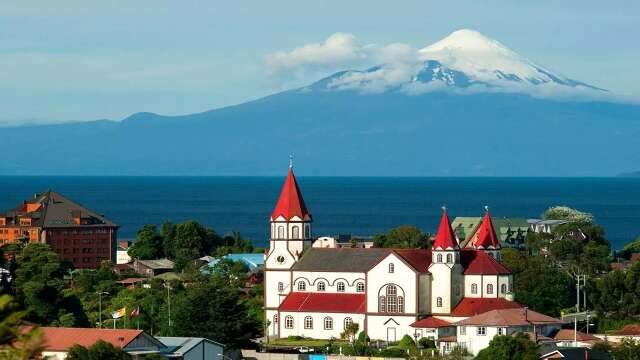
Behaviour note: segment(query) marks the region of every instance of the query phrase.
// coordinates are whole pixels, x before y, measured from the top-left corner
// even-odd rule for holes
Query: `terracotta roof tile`
[[[285,299],[279,307],[279,311],[300,312],[315,312],[338,313],[364,313],[366,310],[366,298],[365,294],[336,293],[296,292],[291,292]]]
[[[456,325],[475,325],[498,326],[524,326],[533,325],[562,324],[561,320],[524,308],[508,308],[493,310],[476,315],[464,320],[457,322]]]
[[[567,341],[574,341],[574,329],[561,329],[553,336],[554,340]],[[598,342],[603,340],[590,334],[587,334],[583,332],[578,331],[576,335],[578,341],[596,341]]]
[[[142,330],[120,329],[75,328],[40,327],[44,338],[44,345],[46,350],[53,351],[65,351],[77,344],[86,347],[90,346],[100,340],[110,343],[117,347],[124,348],[144,332]]]
[[[522,308],[521,304],[501,298],[474,298],[466,297],[461,300],[451,313],[451,316],[458,317],[465,317],[472,316],[494,310],[499,309]]]
[[[437,318],[430,316],[429,316],[415,322],[409,326],[416,328],[436,328],[454,326],[450,322]]]
[[[615,331],[614,330],[611,334],[613,335],[632,336],[639,336],[640,334],[640,324],[627,324],[629,325],[625,325],[622,329]]]
[[[491,256],[481,250],[463,249],[460,251],[461,255],[461,262],[464,269],[464,275],[506,275],[511,274],[511,271]]]

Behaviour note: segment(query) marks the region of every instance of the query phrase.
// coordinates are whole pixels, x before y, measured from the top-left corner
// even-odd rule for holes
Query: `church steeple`
[[[450,221],[448,216],[446,207],[443,207],[443,211],[440,223],[432,248],[434,250],[449,250],[458,249],[458,244],[456,238],[452,229]]]
[[[488,207],[485,207],[485,215],[477,233],[476,239],[468,244],[475,249],[484,251],[496,259],[500,260],[500,249],[501,247],[499,239],[496,234],[492,221]]]
[[[311,221],[311,215],[307,209],[296,179],[293,170],[292,164],[290,164],[289,170],[285,181],[282,188],[280,196],[272,213],[271,217],[271,221],[275,221],[280,218],[283,220],[288,221],[296,217],[300,220],[306,220]]]

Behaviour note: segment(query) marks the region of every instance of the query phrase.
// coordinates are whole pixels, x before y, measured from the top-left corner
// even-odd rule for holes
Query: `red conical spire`
[[[271,219],[274,220],[281,216],[286,220],[291,220],[295,215],[301,219],[306,220],[311,220],[311,215],[308,211],[294,175],[292,166],[290,165],[289,171],[283,186],[279,199],[271,216]]]
[[[484,218],[480,227],[478,231],[478,235],[476,240],[474,246],[479,249],[496,249],[500,248],[500,244],[497,236],[493,226],[490,214],[488,207],[486,207],[486,212]]]
[[[457,241],[453,231],[451,227],[451,224],[447,214],[446,208],[443,206],[443,212],[440,224],[433,244],[431,249],[438,250],[457,249],[458,247]]]

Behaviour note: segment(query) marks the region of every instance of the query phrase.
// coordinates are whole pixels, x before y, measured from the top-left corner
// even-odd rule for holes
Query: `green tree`
[[[396,228],[392,229],[386,234],[379,234],[374,237],[374,247],[395,248],[429,248],[430,244],[429,235],[423,232],[415,226],[403,225]]]
[[[206,281],[191,285],[179,296],[175,297],[175,306],[172,298],[172,310],[175,309],[172,316],[174,320],[173,336],[196,336],[205,337],[226,344],[232,349],[249,345],[252,338],[261,333],[262,324],[248,314],[247,307],[236,288],[228,286],[229,280],[221,277],[213,276]]]
[[[207,229],[196,221],[186,221],[176,226],[175,235],[175,264],[177,270],[182,270],[192,261],[204,255],[211,254],[214,249],[221,241],[219,237],[213,230]]]
[[[163,241],[163,250],[165,258],[174,259],[175,257],[175,238],[176,228],[174,224],[169,221],[165,221],[162,225],[161,230],[161,234]]]
[[[16,277],[15,284],[17,300],[24,305],[28,312],[27,320],[46,325],[62,325],[87,326],[88,322],[78,298],[72,293],[63,291],[65,286],[63,275],[69,270],[63,266],[59,256],[47,244],[34,243],[26,245],[16,259]]]
[[[574,291],[575,282],[568,274],[558,271],[550,259],[540,256],[529,256],[514,249],[504,249],[502,252],[502,263],[511,270],[514,276],[514,293],[516,301],[523,304],[536,311],[553,315],[559,315],[562,309],[569,307],[575,304]],[[538,284],[545,284],[543,287]]]
[[[21,328],[26,311],[22,311],[18,309],[18,304],[14,302],[12,297],[8,295],[2,295],[0,298],[0,359],[25,360],[34,358],[41,353],[43,346],[43,340],[41,332],[38,328],[33,328],[29,329]],[[15,346],[18,342],[21,346]]]
[[[404,335],[401,339],[398,344],[398,347],[404,350],[408,350],[416,347],[415,341],[408,335]]]
[[[518,334],[515,336],[495,336],[490,342],[488,347],[480,351],[475,358],[477,360],[538,360],[537,345],[533,342],[524,334]]]
[[[611,353],[614,360],[640,360],[640,342],[635,340],[629,339],[623,339],[620,344],[612,349]]]
[[[132,258],[139,259],[156,259],[161,257],[164,255],[163,246],[163,239],[158,233],[156,225],[146,225],[137,232],[136,239],[133,245],[129,248],[128,253]]]
[[[351,322],[345,326],[344,330],[341,334],[340,337],[343,339],[348,339],[349,341],[353,343],[355,339],[356,334],[358,334],[359,327],[358,323],[352,322]]]
[[[75,345],[67,352],[67,360],[128,360],[132,357],[122,349],[102,340],[99,340],[88,348],[86,348],[80,345]]]
[[[565,206],[555,206],[547,209],[542,215],[543,219],[550,220],[566,220],[571,222],[586,223],[593,223],[593,218],[592,214],[584,212]]]
[[[635,263],[625,272],[615,270],[589,283],[588,294],[588,298],[595,309],[604,317],[610,320],[616,320],[635,319],[640,313],[640,263]]]

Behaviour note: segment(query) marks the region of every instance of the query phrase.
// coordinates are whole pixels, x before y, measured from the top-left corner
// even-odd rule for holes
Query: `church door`
[[[396,340],[396,329],[393,327],[388,327],[387,330],[387,342],[395,342]]]

